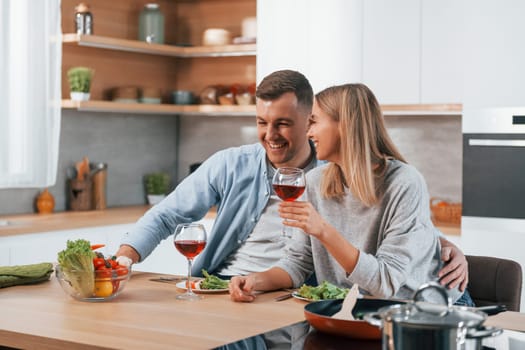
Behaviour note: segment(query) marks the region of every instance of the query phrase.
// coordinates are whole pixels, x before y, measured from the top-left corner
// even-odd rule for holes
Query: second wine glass
[[[192,223],[186,223],[177,225],[174,236],[174,245],[179,252],[187,258],[188,262],[188,268],[187,289],[186,293],[177,296],[177,299],[188,300],[199,300],[201,297],[193,292],[191,286],[191,272],[193,259],[205,248],[207,240],[207,236],[205,228],[202,224]]]
[[[278,197],[285,201],[294,201],[304,193],[306,185],[305,175],[303,169],[291,167],[283,167],[277,169],[273,177],[272,185]],[[290,234],[284,225],[283,226],[282,233],[284,237],[291,237],[291,232]]]

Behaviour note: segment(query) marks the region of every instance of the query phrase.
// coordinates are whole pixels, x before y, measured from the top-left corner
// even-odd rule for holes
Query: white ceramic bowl
[[[203,45],[207,46],[226,45],[230,44],[231,40],[231,36],[229,31],[221,28],[209,28],[204,31],[203,36]]]

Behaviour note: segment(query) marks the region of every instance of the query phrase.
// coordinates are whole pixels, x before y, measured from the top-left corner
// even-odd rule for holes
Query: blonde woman
[[[357,283],[363,293],[382,298],[411,298],[416,289],[423,283],[437,279],[440,266],[440,247],[438,234],[431,221],[429,210],[429,197],[424,179],[414,167],[408,165],[388,135],[379,105],[374,95],[364,84],[347,84],[326,89],[316,95],[308,135],[315,144],[318,158],[329,162],[309,172],[307,176],[307,201],[281,202],[279,211],[285,225],[302,229],[294,237],[285,257],[278,264],[267,271],[233,278],[230,288],[231,298],[236,301],[251,301],[255,299],[254,291],[274,290],[282,288],[299,287],[314,270],[319,282],[325,280],[340,286],[349,287]],[[456,288],[448,291],[455,301],[462,294]]]

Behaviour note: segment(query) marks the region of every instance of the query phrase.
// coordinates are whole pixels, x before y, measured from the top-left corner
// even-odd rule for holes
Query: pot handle
[[[381,314],[377,312],[370,312],[363,315],[363,320],[364,320],[370,324],[377,327],[382,328],[383,325],[382,320]]]
[[[466,336],[467,339],[479,339],[489,337],[493,337],[498,335],[502,333],[503,330],[501,328],[491,327],[486,327],[484,326],[481,328],[476,329],[476,328],[468,330]]]
[[[445,301],[446,309],[438,314],[441,316],[447,315],[452,306],[452,301],[448,294],[446,290],[443,286],[436,282],[432,281],[421,285],[415,293],[413,297],[413,303],[418,310],[423,311],[429,311],[423,309],[418,305],[417,300],[418,302],[423,291],[428,289],[432,289],[436,290],[443,299],[444,303]]]

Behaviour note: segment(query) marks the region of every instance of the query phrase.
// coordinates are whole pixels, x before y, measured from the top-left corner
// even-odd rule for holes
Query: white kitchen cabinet
[[[489,1],[464,0],[466,4],[465,19],[465,63],[464,68],[465,80],[463,102],[471,108],[521,106],[525,105],[525,90],[522,83],[525,79],[525,27],[523,23],[523,16],[525,12],[525,2],[517,0]]]
[[[10,251],[9,247],[8,247],[3,244],[2,245],[2,241],[0,238],[0,266],[5,266],[10,265]]]
[[[332,85],[361,80],[362,0],[289,0],[265,0],[257,2],[257,23],[258,27],[257,44],[257,82],[261,81],[263,77],[274,71],[282,69],[290,69],[297,70],[306,75],[316,92]]]
[[[93,243],[107,244],[107,227],[92,228],[69,230],[56,231],[13,236],[3,238],[1,242],[3,246],[8,247],[10,254],[9,265],[15,265],[30,264],[44,262],[57,262],[57,258],[58,252],[66,248],[67,240],[86,239]]]
[[[383,0],[365,0],[363,14],[363,46],[362,53],[363,73],[362,80],[374,93],[381,104],[415,104],[420,103],[420,76],[421,58],[420,54],[421,32],[421,5],[420,0],[399,0],[395,1]]]
[[[269,0],[257,2],[258,33],[257,56],[257,81],[273,71],[284,68],[299,70],[307,76],[316,92],[331,85],[352,82],[363,82],[371,88],[381,104],[448,104],[461,102],[462,88],[463,0],[400,0],[396,1],[382,0],[323,1],[319,0],[300,1],[296,0]]]
[[[458,103],[462,101],[463,81],[464,37],[464,0],[421,0],[421,74],[420,78],[421,83],[420,104]]]
[[[98,250],[109,257],[118,250],[122,236],[131,229],[134,223],[126,224],[94,227],[69,230],[52,231],[48,232],[2,237],[0,239],[0,265],[19,265],[46,262],[57,263],[58,252],[66,248],[67,240],[86,239],[93,244],[105,244],[106,246]],[[171,236],[161,242],[161,243],[144,262],[133,265],[133,270],[169,274],[178,274],[185,275],[187,271],[187,259],[175,249]],[[203,223],[208,233],[212,230],[214,219],[202,219],[199,223]]]

